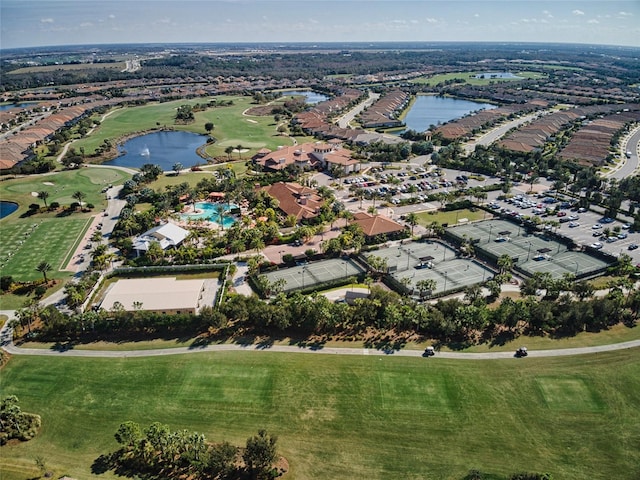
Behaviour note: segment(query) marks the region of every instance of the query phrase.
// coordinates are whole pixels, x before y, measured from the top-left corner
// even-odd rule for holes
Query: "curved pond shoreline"
[[[0,220],[5,218],[14,213],[18,210],[19,204],[15,202],[0,200]]]

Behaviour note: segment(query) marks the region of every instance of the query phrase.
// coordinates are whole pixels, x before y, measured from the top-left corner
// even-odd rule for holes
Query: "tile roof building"
[[[262,166],[265,171],[280,171],[290,165],[295,165],[301,168],[325,169],[332,165],[339,165],[348,173],[359,170],[360,162],[352,158],[349,150],[342,148],[342,143],[333,141],[328,143],[317,142],[313,143],[306,143],[294,146],[280,147],[275,151],[269,151],[266,153],[263,148],[254,158],[254,162]]]
[[[360,225],[366,238],[372,238],[378,235],[390,235],[402,232],[407,228],[405,226],[383,215],[373,215],[363,212],[358,212],[354,214],[352,223]]]
[[[300,184],[291,182],[289,183],[279,182],[262,188],[271,196],[278,200],[279,204],[279,209],[288,216],[291,215],[295,216],[298,221],[303,220],[308,220],[316,217],[319,213],[324,201],[317,193],[314,189],[302,186]]]

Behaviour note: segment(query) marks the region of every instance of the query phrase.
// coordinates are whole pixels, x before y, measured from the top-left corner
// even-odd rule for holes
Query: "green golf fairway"
[[[448,361],[439,359],[246,352],[206,353],[162,357],[111,359],[14,357],[1,373],[3,395],[17,394],[23,411],[41,414],[43,426],[39,436],[30,442],[2,447],[0,475],[3,479],[30,478],[38,473],[33,459],[40,454],[56,476],[66,474],[76,478],[91,478],[90,467],[95,458],[118,448],[113,436],[120,422],[133,419],[144,427],[157,420],[175,429],[189,429],[204,433],[209,441],[227,440],[240,446],[261,427],[279,437],[279,452],[291,462],[290,479],[462,478],[471,468],[501,476],[520,471],[551,472],[554,479],[636,479],[640,473],[640,400],[639,349],[611,353],[560,358],[489,361]],[[99,478],[113,478],[111,471]]]

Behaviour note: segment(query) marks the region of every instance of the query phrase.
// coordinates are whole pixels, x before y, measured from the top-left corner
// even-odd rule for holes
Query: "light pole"
[[[579,268],[579,263],[576,261],[573,262],[577,265],[576,266],[575,275],[577,276]]]
[[[448,273],[446,270],[444,273],[444,284],[443,293],[446,292],[447,281],[447,277]]]
[[[280,251],[279,252],[279,253],[281,257],[281,263],[284,263],[283,259],[283,255],[284,251],[282,250]]]
[[[493,225],[490,225],[489,232],[489,238],[487,243],[489,243],[491,240],[491,236]]]
[[[345,268],[345,279],[346,279],[348,275],[347,274],[347,267],[348,265],[346,261],[343,261]]]
[[[305,271],[305,267],[303,267],[300,273],[301,273],[302,277],[302,290],[304,290],[305,286],[304,275]]]
[[[410,257],[411,250],[409,249],[407,249],[407,270],[409,269],[409,265]]]
[[[530,253],[532,245],[532,243],[530,242],[528,242],[529,245],[527,257],[526,261],[529,261]]]

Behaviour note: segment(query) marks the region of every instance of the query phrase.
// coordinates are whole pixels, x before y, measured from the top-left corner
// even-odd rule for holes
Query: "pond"
[[[223,228],[230,228],[237,220],[229,213],[233,210],[238,208],[238,206],[234,204],[203,202],[196,202],[195,205],[196,213],[186,214],[181,214],[181,218],[184,220],[193,220],[200,219],[213,221],[219,224],[222,223]]]
[[[181,131],[161,131],[139,136],[126,141],[119,149],[122,155],[106,163],[110,165],[133,168],[138,168],[147,163],[158,165],[165,171],[171,171],[174,164],[179,162],[186,168],[201,164],[207,164],[205,160],[196,154],[196,149],[206,143],[207,136]]]
[[[406,125],[406,128],[418,131],[425,131],[432,125],[439,125],[462,117],[472,112],[487,109],[497,108],[495,105],[447,97],[428,95],[418,95],[415,101],[403,120]]]
[[[510,72],[485,72],[474,75],[474,78],[479,79],[519,79],[523,78],[516,75]]]
[[[316,104],[329,99],[329,97],[323,94],[318,93],[313,91],[284,91],[282,96],[304,96],[306,104]]]
[[[18,204],[14,203],[15,202],[0,201],[0,219],[4,218],[16,211],[18,208]]]
[[[20,103],[16,104],[10,103],[6,103],[4,104],[0,104],[0,112],[9,110],[14,109],[22,108],[26,107],[30,105],[36,105],[33,103]]]

